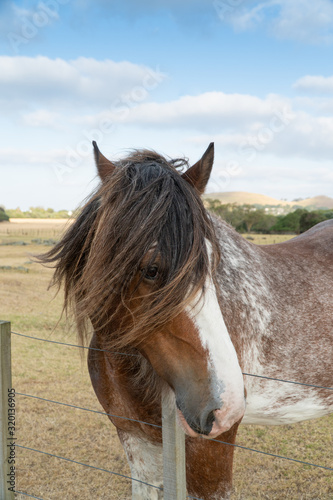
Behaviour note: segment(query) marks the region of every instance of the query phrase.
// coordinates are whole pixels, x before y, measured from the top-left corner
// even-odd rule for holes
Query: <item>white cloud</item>
[[[24,125],[30,127],[34,127],[38,128],[38,127],[54,129],[61,129],[61,115],[55,112],[51,112],[45,109],[39,109],[37,111],[23,115],[22,121]]]
[[[25,115],[25,123],[31,127],[44,126],[56,129],[62,123],[71,124],[79,134],[79,139],[73,142],[72,149],[76,150],[76,143],[84,139],[89,152],[91,140],[114,135],[115,127],[134,130],[139,127],[141,131],[145,129],[156,131],[161,130],[178,131],[186,137],[191,137],[190,142],[204,146],[214,139],[228,154],[246,161],[264,155],[273,155],[277,158],[311,158],[315,160],[324,160],[333,158],[333,118],[322,111],[326,108],[322,99],[316,108],[305,110],[299,103],[297,99],[293,101],[282,96],[272,95],[261,98],[252,95],[236,94],[227,94],[219,92],[209,92],[195,96],[184,96],[176,100],[162,103],[154,102],[142,103],[132,107],[123,103],[99,113],[67,117],[42,109],[32,113]]]
[[[24,115],[24,124],[30,127],[38,127],[62,130],[62,124],[66,123],[67,131],[75,130],[72,141],[65,140],[67,150],[52,161],[62,161],[68,152],[69,144],[76,156],[87,156],[81,150],[90,155],[91,140],[107,141],[107,137],[114,137],[115,126],[122,130],[143,130],[156,132],[160,130],[179,131],[189,143],[206,145],[212,140],[219,144],[222,150],[240,161],[252,161],[261,156],[272,155],[276,158],[311,158],[319,161],[331,159],[333,155],[333,117],[322,114],[320,108],[324,108],[324,104],[321,100],[319,109],[303,110],[296,100],[292,101],[281,96],[271,95],[261,98],[252,95],[234,94],[226,94],[219,92],[210,92],[194,96],[184,96],[176,100],[162,103],[154,102],[141,103],[131,107],[121,103],[118,108],[112,107],[108,110],[96,114],[67,116],[43,108]],[[110,129],[105,124],[114,125]],[[80,144],[84,141],[84,147]]]
[[[56,149],[44,151],[40,150],[26,149],[2,148],[4,149],[0,149],[0,164],[6,167],[11,166],[16,166],[20,165],[25,166],[27,165],[40,166],[44,167],[54,163],[62,161],[66,153],[66,150]]]
[[[297,90],[308,92],[312,94],[333,94],[333,76],[328,77],[320,76],[321,75],[315,76],[308,75],[303,77],[296,81],[293,87]]]
[[[29,43],[34,40],[38,42],[43,35],[44,28],[51,25],[54,21],[58,21],[61,8],[60,2],[56,0],[36,2],[33,6],[26,7],[27,1],[18,6],[14,1],[8,0],[2,0],[0,6],[0,34],[6,43],[11,52],[18,54]]]
[[[22,7],[19,7],[9,0],[3,0],[0,4],[0,35],[5,36],[12,30],[18,29],[18,24],[22,16],[29,16],[30,12]]]
[[[0,56],[0,100],[18,102],[23,106],[38,106],[47,103],[48,107],[59,105],[67,109],[88,108],[96,106],[108,106],[123,95],[132,93],[137,100],[147,98],[148,94],[165,78],[161,73],[148,67],[127,62],[116,62],[109,60],[98,61],[92,58],[81,57],[75,60],[68,61],[40,56],[34,58],[19,56],[14,57]],[[141,91],[140,97],[135,96]]]
[[[267,13],[267,9],[272,5],[272,1],[259,3],[251,8],[244,5],[242,1],[234,4],[230,2],[231,5],[227,4],[227,9],[225,3],[218,0],[215,3],[217,12],[222,20],[228,20],[232,24],[236,31],[247,31],[255,28],[264,21]]]
[[[87,115],[79,119],[83,125],[96,127],[105,120],[115,123],[132,124],[140,124],[140,126],[149,126],[165,128],[182,128],[200,130],[229,130],[235,127],[239,129],[247,129],[254,126],[256,122],[264,123],[272,118],[275,113],[289,107],[288,99],[272,94],[263,99],[251,95],[241,94],[227,94],[220,92],[208,92],[195,96],[184,96],[176,100],[162,103],[150,102],[139,104],[132,108],[123,104],[94,115]]]
[[[305,42],[312,42],[316,43],[327,42],[332,42],[333,38],[333,3],[329,0],[316,0],[315,2],[311,0],[284,0],[280,3],[281,9],[280,14],[274,23],[274,29],[277,36],[281,38],[292,39],[296,39]]]
[[[41,173],[51,184],[64,186],[81,178],[90,179],[94,174],[91,140],[98,140],[105,154],[114,149],[147,146],[168,154],[183,152],[196,159],[212,140],[216,142],[216,174],[231,180],[237,190],[245,178],[247,185],[263,177],[269,165],[271,175],[281,173],[292,183],[296,193],[298,185],[286,171],[287,166],[304,179],[302,164],[308,165],[307,186],[312,189],[314,177],[318,174],[327,188],[331,174],[329,164],[333,156],[333,117],[324,110],[333,104],[333,98],[303,96],[290,99],[280,95],[270,94],[262,98],[255,95],[208,92],[197,95],[187,95],[165,102],[144,101],[147,97],[142,90],[155,89],[154,73],[151,69],[133,64],[81,58],[74,61],[52,60],[44,57],[32,58],[0,58],[0,64],[6,71],[0,71],[0,96],[7,104],[7,109],[14,108],[19,94],[22,103],[10,117],[13,134],[6,125],[5,113],[0,118],[11,148],[0,150],[0,165],[7,167],[7,172],[34,170],[36,179]],[[296,90],[330,88],[328,78],[305,76],[295,83]],[[234,175],[234,164],[242,166],[244,175]],[[115,126],[109,130],[101,128],[107,121]],[[70,195],[64,206],[72,207]],[[20,141],[15,148],[18,135]],[[236,178],[240,181],[236,188]]]
[[[225,19],[231,23],[236,30],[247,30],[254,29],[258,27],[267,28],[268,33],[282,39],[297,40],[306,43],[331,43],[333,40],[333,3],[329,0],[269,0],[271,1],[252,2],[250,7],[243,2],[233,8],[228,14]]]
[[[333,160],[333,117],[314,117],[302,111],[293,111],[287,124],[275,127],[273,122],[267,122],[261,125],[257,124],[246,132],[239,133],[238,129],[230,133],[226,133],[210,135],[206,134],[193,138],[193,142],[203,146],[213,139],[217,146],[221,146],[230,159],[242,164],[256,163],[259,158],[267,156],[283,159],[300,159],[318,161]]]
[[[108,119],[114,123],[158,129],[182,130],[187,137],[192,130],[187,143],[204,146],[213,140],[231,157],[240,161],[252,161],[262,156],[272,155],[276,158],[287,158],[312,159],[316,161],[332,160],[333,156],[333,119],[331,114],[324,113],[327,106],[332,104],[332,100],[321,100],[307,110],[302,107],[303,101],[287,99],[281,96],[269,95],[262,99],[253,95],[229,94],[211,92],[195,96],[187,96],[165,103],[145,103],[123,113],[112,112],[84,117],[83,121],[87,127],[98,128],[98,124]]]

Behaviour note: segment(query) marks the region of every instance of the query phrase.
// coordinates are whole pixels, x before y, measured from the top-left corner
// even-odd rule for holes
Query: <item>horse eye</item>
[[[142,272],[144,272],[144,278],[150,280],[156,280],[158,276],[158,267],[155,265],[151,266],[150,266]]]

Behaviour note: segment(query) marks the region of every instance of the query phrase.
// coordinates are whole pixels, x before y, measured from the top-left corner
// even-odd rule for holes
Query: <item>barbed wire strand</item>
[[[210,440],[231,446],[266,455],[281,459],[288,460],[307,465],[328,470],[333,470],[332,468],[303,461],[301,460],[291,458],[254,449],[240,445],[225,442],[215,439],[210,439]],[[100,414],[104,415],[108,415],[107,413],[95,410],[88,409],[86,408],[59,402],[36,396],[24,394],[25,393],[15,393],[15,394],[23,396],[41,400],[47,402],[58,404],[82,410]],[[134,421],[145,424],[150,425],[161,428],[162,427],[155,424],[152,424],[142,421],[135,420],[127,417],[122,417],[114,415],[110,415],[116,418],[121,418],[127,420]]]
[[[15,446],[24,449],[49,456],[80,465],[104,472],[106,472],[127,479],[132,480],[157,489],[162,490],[162,488],[126,475],[118,473],[80,462],[47,452],[16,444]],[[322,466],[299,460],[281,456],[274,454],[253,449],[239,445],[234,444],[221,441],[220,440],[212,439],[212,441],[232,446],[250,451],[255,452],[273,457],[287,460],[306,465],[333,471],[333,469],[329,467]],[[198,500],[197,497],[188,496],[186,497]]]
[[[38,497],[35,496],[27,493],[15,490],[14,491],[15,493],[30,497],[39,500],[43,500],[42,498]],[[192,496],[191,495],[187,495],[186,498],[189,498],[195,500],[202,500],[201,498]]]
[[[15,490],[14,491],[15,493],[24,495],[38,500],[43,500],[42,498],[38,497],[35,496],[27,493]],[[203,500],[203,499],[189,495],[187,495],[186,498],[189,498],[195,500]]]
[[[135,354],[129,353],[124,353],[112,351],[104,349],[93,348],[88,346],[83,346],[75,344],[71,344],[62,342],[45,339],[27,335],[11,331],[12,334],[32,339],[66,346],[98,351],[103,352],[107,352],[111,354],[115,354],[125,356],[141,357]],[[248,376],[270,380],[275,381],[294,384],[299,385],[316,388],[329,390],[333,391],[333,387],[329,387],[299,382],[276,378],[260,375],[246,373],[242,372],[243,375]]]
[[[333,390],[333,388],[331,387],[322,386],[311,384],[298,382],[275,378],[259,375],[251,374],[247,373],[243,373],[243,375],[248,376],[271,380],[281,382],[289,383],[294,384],[311,387],[322,389],[331,390]]]
[[[90,409],[84,407],[80,407],[75,405],[65,403],[44,398],[36,396],[18,392],[15,392],[15,395],[19,395],[22,396],[36,399],[44,401],[69,407],[90,412],[99,414],[112,417],[131,421],[144,424],[147,425],[158,428],[162,428],[162,426],[160,425],[155,424],[127,417],[111,414],[102,411]]]
[[[70,404],[60,402],[22,393],[15,393],[19,395],[32,398],[77,409],[121,419],[132,421],[155,427],[161,428],[161,426],[154,424],[126,417],[119,416]],[[70,459],[20,445],[15,445],[18,447],[57,458],[101,471],[139,482],[148,486],[161,490],[162,488],[158,487],[137,479],[118,473],[86,464]],[[229,443],[214,439],[212,441],[232,446],[249,451],[254,452],[273,457],[327,470],[333,471],[333,468],[328,467],[307,462],[300,460],[254,449],[240,445]],[[45,339],[27,335],[12,331],[11,333],[20,336],[32,339],[66,346],[93,350],[112,353],[113,354],[139,357],[139,355],[110,351],[108,350],[95,348]],[[289,383],[322,389],[333,390],[333,388],[298,382],[247,373],[243,373],[244,376],[249,376],[286,383]],[[16,491],[14,492],[39,500],[44,500],[40,498],[23,492]],[[202,500],[198,498],[189,495],[186,497],[196,500]]]
[[[98,351],[103,352],[107,352],[111,354],[115,354],[125,356],[140,357],[139,355],[130,353],[124,353],[112,351],[104,349],[95,348],[87,346],[66,343],[58,341],[55,341],[47,339],[39,338],[16,332],[12,331],[11,332],[12,334],[40,341],[66,346],[73,347],[90,350]]]
[[[105,472],[127,479],[138,482],[140,483],[159,490],[162,490],[162,488],[151,484],[141,480],[119,473],[87,464],[71,459],[43,451],[21,445],[15,444],[15,448],[16,447],[24,449],[49,456],[80,465],[100,471]]]
[[[47,455],[56,458],[74,463],[80,465],[95,469],[100,471],[105,472],[122,477],[127,479],[136,481],[153,488],[163,491],[163,488],[159,487],[135,478],[111,471],[87,464],[82,463],[77,461],[46,452],[21,445],[15,444],[15,446],[24,449]],[[15,490],[15,492],[34,498],[38,500],[44,500],[42,499],[26,493],[20,492]],[[185,498],[189,498],[195,500],[201,500],[203,499],[189,495]]]
[[[27,493],[15,490],[14,491],[15,493],[23,495],[39,500],[43,500],[42,498],[38,497],[35,496]]]
[[[333,471],[333,468],[315,464],[283,456],[250,448],[244,446],[231,443],[224,442],[216,439],[209,439],[212,441],[232,446],[246,450],[266,455],[281,459],[287,460],[295,462],[306,465],[324,469],[328,470]]]

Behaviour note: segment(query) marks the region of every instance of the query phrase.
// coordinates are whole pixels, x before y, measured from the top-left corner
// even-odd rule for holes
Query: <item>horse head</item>
[[[202,206],[200,195],[204,192],[213,164],[215,146],[211,143],[201,159],[181,175],[165,164],[156,168],[155,163],[165,163],[156,157],[149,159],[136,158],[140,177],[148,176],[140,193],[143,203],[145,197],[149,200],[152,191],[156,199],[153,212],[144,221],[133,213],[131,224],[143,226],[141,232],[150,232],[150,248],[145,248],[129,287],[130,300],[126,302],[130,318],[140,325],[138,349],[149,361],[156,372],[174,391],[181,422],[186,433],[192,436],[200,434],[210,437],[215,437],[228,429],[243,416],[245,409],[243,379],[236,352],[229,336],[219,305],[214,276],[214,268],[218,254],[217,243],[209,220]],[[107,190],[119,167],[105,158],[94,143],[95,158],[100,178]],[[156,189],[156,185],[164,176],[169,180],[169,184],[163,188]],[[138,193],[133,191],[133,209],[137,206]],[[163,211],[162,206],[168,197],[167,209]],[[156,218],[150,225],[147,219]],[[147,317],[147,308],[152,310]],[[138,183],[136,176],[132,181]],[[143,163],[138,167],[139,160]]]
[[[204,435],[212,438],[226,431],[242,418],[245,410],[243,379],[236,352],[230,338],[220,309],[215,276],[220,251],[212,222],[204,207],[200,196],[206,187],[213,164],[215,146],[210,145],[200,160],[190,168],[186,160],[168,160],[154,152],[146,150],[136,151],[123,160],[111,163],[93,142],[96,163],[101,183],[65,236],[47,255],[43,262],[57,262],[55,276],[57,282],[65,281],[65,302],[74,306],[79,332],[83,336],[87,317],[107,349],[126,352],[133,351],[148,360],[154,371],[174,395],[179,413],[179,419],[186,433],[192,436]],[[186,171],[181,174],[180,168],[186,166]]]

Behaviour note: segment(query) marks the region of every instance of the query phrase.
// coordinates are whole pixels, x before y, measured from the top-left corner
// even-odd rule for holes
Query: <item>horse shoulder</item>
[[[217,229],[220,243],[222,264],[219,268],[218,279],[222,298],[221,306],[230,336],[238,353],[243,372],[328,387],[332,387],[333,323],[333,297],[331,291],[333,276],[333,220],[321,223],[300,236],[281,244],[259,246],[247,241],[226,224],[217,220]],[[246,380],[247,395],[247,408],[243,422],[261,424],[280,424],[318,417],[332,412],[332,391],[313,389],[286,383],[270,381],[248,376]]]

